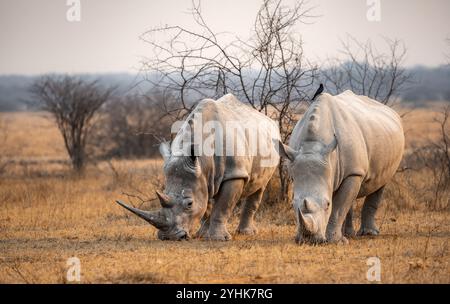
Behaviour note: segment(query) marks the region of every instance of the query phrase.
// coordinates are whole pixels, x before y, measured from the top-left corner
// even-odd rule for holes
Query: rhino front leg
[[[237,232],[240,234],[251,235],[256,234],[258,231],[255,225],[254,220],[254,216],[259,207],[264,191],[264,189],[261,189],[256,192],[247,198],[242,210],[240,222]]]
[[[382,198],[382,195],[384,190],[384,186],[372,194],[367,196],[364,202],[361,215],[361,226],[359,232],[358,230],[358,235],[378,235],[379,231],[375,223],[375,215]]]
[[[208,232],[205,238],[211,240],[219,240],[223,241],[230,240],[231,236],[226,227],[229,217],[232,211],[238,200],[239,200],[243,190],[244,182],[242,179],[236,179],[234,180],[230,180],[223,183],[220,190],[218,194],[215,198],[214,204],[212,208]]]
[[[343,227],[343,233],[345,237],[354,237],[356,233],[355,232],[353,224],[353,202],[352,205],[349,210],[345,219],[345,221]]]
[[[332,208],[331,214],[329,219],[327,227],[326,236],[328,242],[337,243],[348,243],[348,240],[343,236],[342,231],[343,224],[346,217],[348,213],[360,190],[361,182],[361,176],[349,176],[344,180],[339,188],[336,192],[333,197]]]

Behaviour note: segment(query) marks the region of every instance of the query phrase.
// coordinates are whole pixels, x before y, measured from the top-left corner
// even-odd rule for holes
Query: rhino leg
[[[256,234],[258,231],[255,225],[254,220],[254,216],[259,207],[264,191],[264,189],[259,189],[258,191],[248,197],[245,202],[241,215],[240,223],[237,231],[239,234],[250,235]]]
[[[359,192],[361,184],[361,176],[349,176],[344,180],[339,188],[334,195],[333,198],[332,210],[327,227],[326,236],[328,242],[337,243],[343,243],[345,244],[349,242],[342,233],[342,229],[344,221],[349,211]]]
[[[214,200],[214,204],[212,208],[208,232],[205,238],[211,240],[218,240],[223,241],[230,240],[231,236],[226,227],[229,217],[233,209],[240,197],[242,193],[244,184],[244,180],[240,179],[236,179],[234,180],[230,180],[223,183],[219,192],[217,196]]]
[[[343,228],[343,233],[345,237],[353,237],[356,235],[353,224],[353,207],[352,205],[346,216]],[[353,205],[353,203],[351,204]]]
[[[196,234],[196,236],[202,238],[202,237],[206,237],[207,234],[209,229],[210,217],[212,205],[212,203],[210,200],[208,203],[207,209],[204,215],[201,220],[200,225],[200,227]]]
[[[361,226],[359,232],[358,230],[358,235],[378,235],[379,231],[375,223],[375,215],[382,198],[383,190],[384,192],[384,186],[375,192],[367,196],[364,202],[361,215]]]
[[[199,230],[197,231],[196,236],[202,238],[207,236],[209,229],[209,224],[210,220],[209,217],[206,217],[204,216],[201,221]]]

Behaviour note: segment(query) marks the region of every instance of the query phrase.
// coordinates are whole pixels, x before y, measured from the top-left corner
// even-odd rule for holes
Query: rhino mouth
[[[321,236],[315,235],[308,233],[309,232],[303,233],[299,232],[295,238],[295,242],[300,245],[304,244],[317,245],[323,244],[327,242],[326,238]]]
[[[311,244],[321,244],[326,242],[326,238],[318,233],[318,229],[317,224],[313,216],[309,213],[304,213],[298,208],[298,215],[299,221],[298,232],[296,236],[295,240],[297,244],[302,244],[306,243]]]
[[[181,231],[177,233],[176,236],[177,236],[179,240],[189,240],[189,238],[190,238],[188,233],[184,231]]]
[[[189,233],[184,230],[179,230],[174,233],[170,232],[166,232],[162,230],[159,230],[158,233],[158,238],[161,240],[176,240],[180,241],[185,240],[189,240],[190,238],[190,237]]]

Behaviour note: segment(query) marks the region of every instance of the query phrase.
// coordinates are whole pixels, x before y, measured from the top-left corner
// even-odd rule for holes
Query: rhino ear
[[[284,145],[279,139],[278,141],[278,149],[279,153],[282,158],[286,158],[291,161],[294,161],[298,152],[293,149],[287,145]]]
[[[192,144],[190,148],[189,155],[185,157],[189,160],[187,161],[185,169],[190,171],[192,172],[198,177],[202,174],[198,156],[196,153],[196,145]]]
[[[190,158],[194,165],[196,164],[197,157],[196,152],[196,146],[193,144],[191,144],[190,153]]]
[[[166,161],[170,158],[171,154],[171,152],[170,143],[166,142],[162,142],[159,147],[160,154],[161,154],[164,160],[165,161]]]

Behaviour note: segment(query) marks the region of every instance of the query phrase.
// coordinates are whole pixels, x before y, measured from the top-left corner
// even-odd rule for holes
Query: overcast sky
[[[138,38],[146,29],[165,24],[177,24],[188,26],[192,25],[191,16],[187,13],[192,0],[81,0],[81,22],[67,22],[66,15],[68,7],[65,0],[0,0],[0,74],[34,74],[54,72],[83,73],[116,72],[132,72],[138,70],[140,57],[149,55],[150,48]],[[381,0],[381,20],[377,22],[369,21],[366,16],[369,7],[366,0],[310,0],[310,5],[315,7],[314,14],[322,16],[315,19],[313,25],[300,25],[297,31],[303,35],[306,56],[312,60],[319,60],[338,55],[341,40],[348,34],[362,40],[371,39],[377,44],[383,42],[382,36],[402,39],[408,49],[406,65],[417,65],[437,66],[447,61],[445,54],[450,54],[450,46],[446,39],[450,37],[450,0]],[[213,30],[220,32],[225,31],[247,38],[256,13],[262,0],[203,0],[202,5],[204,17]],[[285,0],[286,5],[295,1]]]

